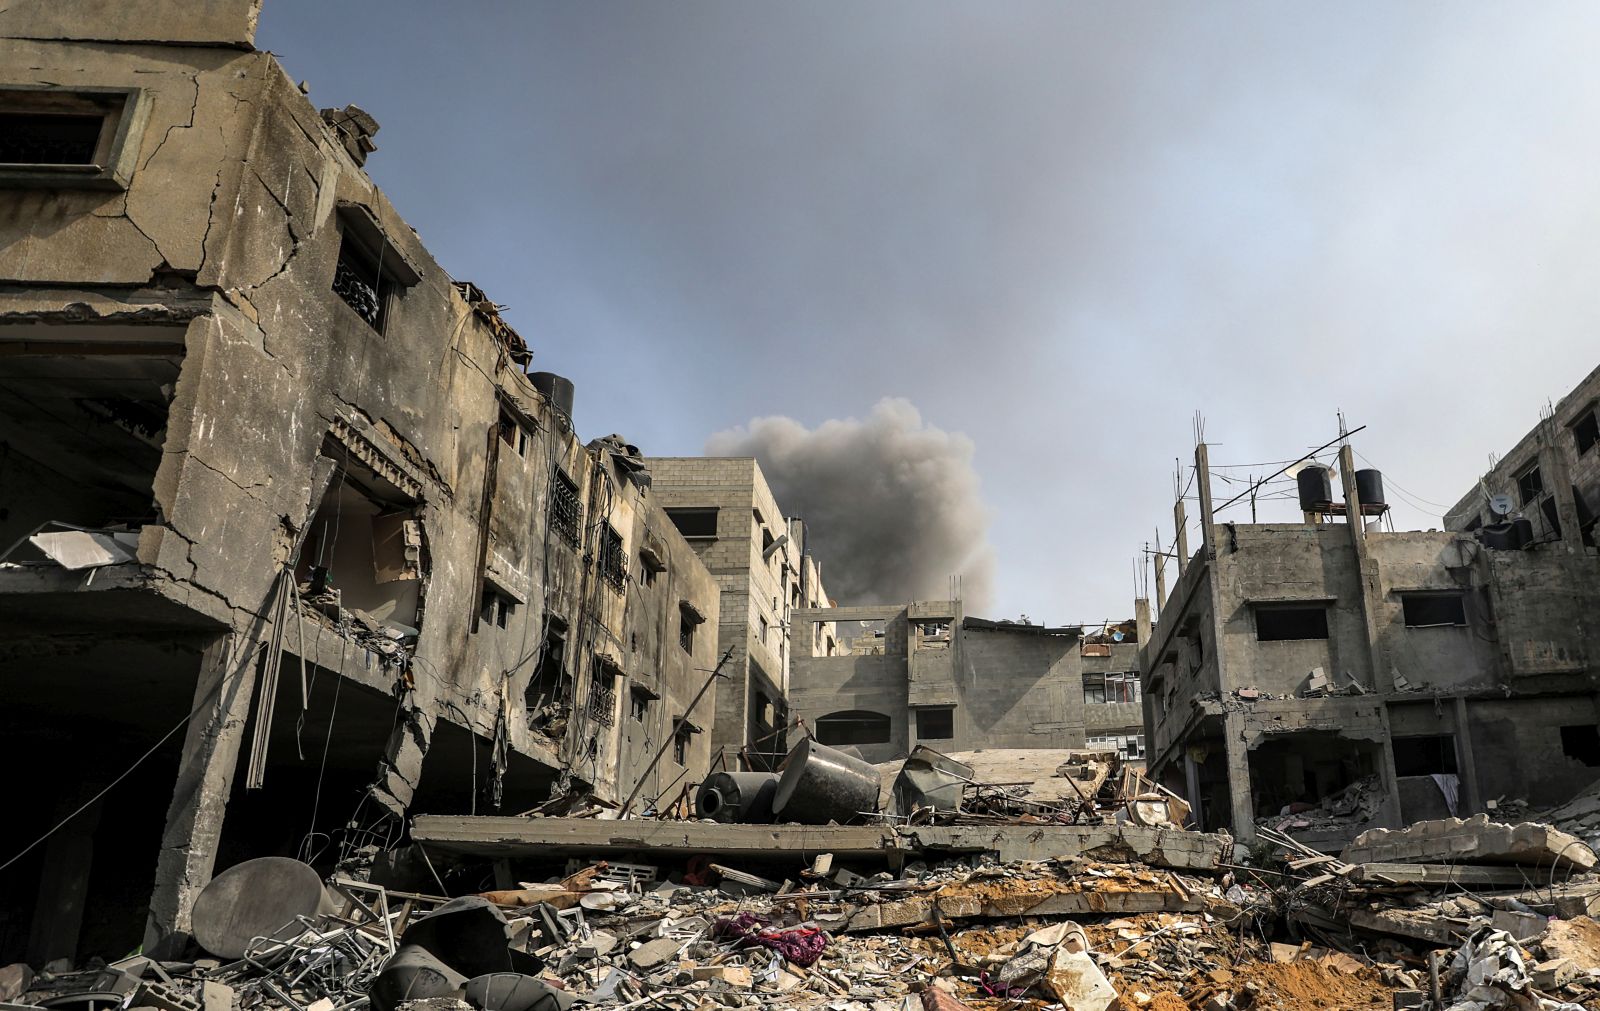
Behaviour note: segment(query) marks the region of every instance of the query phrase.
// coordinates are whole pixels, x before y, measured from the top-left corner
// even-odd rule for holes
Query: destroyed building
[[[1378,525],[1386,509],[1380,473],[1357,469],[1348,441],[1337,452],[1338,494],[1329,469],[1303,457],[1293,478],[1303,522],[1247,524],[1225,511],[1243,506],[1249,492],[1214,507],[1208,448],[1197,446],[1194,474],[1201,544],[1189,555],[1184,500],[1176,506],[1178,579],[1169,598],[1158,568],[1159,623],[1141,652],[1153,776],[1189,799],[1201,826],[1252,838],[1259,822],[1323,848],[1337,848],[1362,829],[1487,811],[1503,800],[1547,807],[1561,802],[1600,775],[1592,635],[1597,583],[1593,550],[1576,543],[1578,522],[1567,523],[1570,539],[1519,546],[1480,530],[1389,531]]]
[[[584,445],[571,430],[572,387],[550,373],[527,374],[530,351],[481,290],[449,278],[363,170],[378,123],[355,106],[318,110],[272,56],[252,48],[257,3],[143,0],[120,5],[17,2],[0,9],[0,678],[0,757],[13,771],[6,824],[16,845],[41,840],[0,874],[0,963],[105,951],[147,920],[146,952],[182,943],[194,898],[216,869],[262,853],[356,863],[403,835],[406,810],[519,812],[548,799],[557,784],[639,808],[672,802],[710,761],[712,706],[692,707],[718,657],[719,587],[651,493],[638,450],[614,437]]]
[[[870,762],[903,756],[920,743],[943,753],[983,749],[1089,749],[1118,752],[1126,762],[1142,762],[1145,743],[1137,645],[1149,635],[1148,606],[1139,601],[1137,619],[1095,627],[1054,627],[967,617],[959,599],[883,606],[837,607],[794,611],[795,643],[811,647],[793,660],[790,697],[791,710],[823,744],[855,746]],[[804,628],[862,629],[845,651],[815,648],[819,636],[803,632]]]
[[[826,605],[820,565],[807,549],[807,530],[802,519],[785,517],[754,457],[705,458],[652,457],[647,460],[656,500],[712,573],[721,591],[720,624],[714,627],[719,654],[732,650],[716,688],[712,747],[729,769],[770,769],[787,751],[792,659],[800,649],[834,649],[832,628],[813,629],[814,643],[796,642],[791,612]]]

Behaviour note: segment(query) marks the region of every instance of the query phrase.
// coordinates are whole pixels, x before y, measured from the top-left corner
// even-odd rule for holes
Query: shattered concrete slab
[[[1580,840],[1548,825],[1533,823],[1510,825],[1491,822],[1485,814],[1466,819],[1448,819],[1420,822],[1403,829],[1373,829],[1361,834],[1341,855],[1343,862],[1353,864],[1385,862],[1431,864],[1468,863],[1507,864],[1540,867],[1553,865],[1587,871],[1596,865],[1596,853]]]

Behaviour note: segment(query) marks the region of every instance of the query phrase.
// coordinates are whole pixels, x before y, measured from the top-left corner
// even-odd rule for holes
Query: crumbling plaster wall
[[[1481,589],[1484,551],[1476,542],[1448,532],[1405,531],[1392,533],[1372,532],[1367,537],[1368,550],[1378,566],[1382,595],[1369,602],[1375,618],[1379,659],[1376,687],[1386,693],[1394,687],[1393,672],[1398,671],[1409,683],[1444,688],[1495,683],[1499,660],[1494,611]],[[1406,627],[1402,593],[1409,591],[1460,591],[1468,625],[1448,627]]]
[[[1526,799],[1536,807],[1560,804],[1600,778],[1600,770],[1563,754],[1560,726],[1594,726],[1599,716],[1593,695],[1577,695],[1526,699],[1472,699],[1466,704],[1481,794],[1485,800],[1501,797]]]

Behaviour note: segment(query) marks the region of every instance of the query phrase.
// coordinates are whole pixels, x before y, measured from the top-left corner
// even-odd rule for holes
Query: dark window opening
[[[383,272],[377,259],[370,254],[347,232],[342,239],[331,289],[376,332],[383,333],[387,320],[387,307],[394,285]]]
[[[767,552],[772,548],[775,543],[775,539],[769,530],[762,528],[761,533],[761,537],[763,557],[767,556]]]
[[[1463,593],[1402,593],[1401,598],[1405,626],[1410,627],[1451,626],[1463,626],[1467,624]]]
[[[485,583],[482,592],[482,601],[479,614],[480,628],[484,625],[492,625],[502,629],[507,627],[508,620],[515,608],[515,601],[490,583]]]
[[[1434,735],[1430,736],[1396,737],[1391,740],[1397,776],[1407,777],[1440,774],[1454,775],[1458,773],[1455,740],[1454,735]]]
[[[502,409],[499,416],[498,430],[502,441],[519,456],[526,457],[530,443],[529,433],[526,427],[521,423],[509,412]]]
[[[1257,640],[1262,641],[1310,640],[1329,639],[1326,607],[1322,605],[1308,606],[1300,605],[1276,606],[1256,606],[1255,613]]]
[[[625,551],[622,536],[607,523],[602,531],[599,559],[600,575],[614,589],[620,591],[625,587],[627,575],[628,561]]]
[[[106,118],[99,115],[9,112],[0,114],[0,163],[26,165],[93,165]]]
[[[574,545],[578,544],[582,508],[577,484],[565,472],[557,471],[551,490],[550,515],[550,524],[561,536]]]
[[[890,742],[891,721],[889,716],[871,711],[840,711],[818,718],[815,722],[814,730],[816,738],[820,743],[829,745],[876,744]]]
[[[539,657],[538,664],[525,692],[526,710],[530,723],[534,722],[547,707],[553,707],[561,700],[563,689],[565,650],[564,626],[548,629]]]
[[[643,723],[647,720],[650,704],[654,695],[635,684],[630,690],[631,718],[637,722]]]
[[[717,508],[669,508],[664,511],[673,524],[686,539],[705,538],[715,538],[717,534],[718,512]]]
[[[1585,454],[1600,441],[1600,423],[1597,419],[1595,410],[1591,407],[1572,427],[1576,449],[1579,455]]]
[[[1536,464],[1520,474],[1517,478],[1517,485],[1521,504],[1525,506],[1534,502],[1544,491],[1540,469]]]
[[[639,552],[640,562],[640,575],[641,583],[646,586],[654,586],[659,575],[666,570],[666,562],[652,549],[645,548]]]
[[[1576,760],[1589,767],[1600,766],[1600,729],[1590,723],[1589,725],[1560,726],[1562,750],[1565,756]]]
[[[703,620],[700,615],[687,606],[680,605],[680,618],[679,643],[684,652],[693,654],[696,629]]]
[[[953,740],[953,707],[939,707],[937,708],[920,708],[916,710],[916,725],[918,740]]]
[[[674,732],[673,750],[675,764],[687,768],[689,748],[692,733],[690,729],[681,723]]]

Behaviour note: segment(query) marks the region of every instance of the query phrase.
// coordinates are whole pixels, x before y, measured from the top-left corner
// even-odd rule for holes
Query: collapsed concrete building
[[[905,755],[920,743],[943,753],[983,749],[1092,749],[1119,752],[1126,762],[1142,762],[1145,743],[1138,662],[1139,644],[1150,634],[1148,607],[1138,602],[1138,618],[1088,631],[1083,625],[1055,627],[967,617],[959,599],[894,605],[797,610],[790,617],[797,629],[816,628],[816,634],[797,633],[794,641],[809,648],[794,658],[790,697],[793,712],[823,744],[855,746],[868,761],[880,762]],[[843,648],[831,648],[825,628],[863,630]]]
[[[656,500],[712,573],[722,593],[716,636],[719,653],[732,651],[716,689],[712,746],[721,766],[731,769],[772,769],[787,751],[792,659],[800,649],[825,648],[833,635],[832,628],[816,628],[810,642],[796,641],[792,612],[826,605],[820,565],[807,548],[807,530],[803,520],[784,516],[755,458],[737,457],[709,458],[651,457],[647,461]]]
[[[1386,507],[1379,473],[1357,470],[1348,442],[1339,451],[1340,494],[1335,497],[1328,468],[1309,464],[1296,475],[1303,523],[1239,523],[1217,515],[1244,495],[1214,508],[1208,447],[1197,446],[1194,471],[1201,544],[1189,555],[1183,499],[1176,504],[1178,579],[1169,598],[1158,568],[1159,623],[1141,655],[1153,776],[1189,799],[1201,826],[1251,838],[1262,818],[1315,846],[1335,849],[1367,825],[1386,826],[1486,811],[1502,798],[1542,806],[1556,805],[1600,775],[1594,635],[1600,558],[1582,542],[1573,502],[1557,495],[1566,536],[1516,541],[1461,519],[1483,505],[1477,492],[1456,509],[1456,529],[1394,532],[1378,526]],[[1558,427],[1547,423],[1508,460],[1506,475],[1524,474],[1535,447],[1557,490],[1570,487],[1554,449]]]
[[[571,385],[528,369],[530,350],[477,287],[450,279],[363,170],[378,124],[358,107],[318,110],[253,37],[258,2],[76,4],[19,1],[0,9],[0,679],[0,758],[11,771],[7,837],[18,846],[65,825],[0,872],[0,963],[104,951],[147,917],[146,952],[171,950],[184,936],[193,899],[217,867],[266,853],[358,864],[402,835],[406,810],[517,812],[547,800],[558,786],[641,808],[671,802],[710,762],[713,705],[694,705],[718,659],[719,586],[653,495],[640,453],[615,436],[583,445],[571,430]]]

